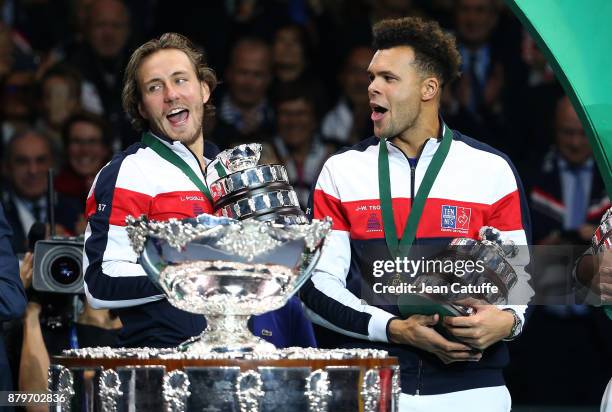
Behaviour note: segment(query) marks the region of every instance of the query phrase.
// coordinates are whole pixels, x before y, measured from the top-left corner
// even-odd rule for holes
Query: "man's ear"
[[[423,101],[429,101],[435,98],[439,94],[440,88],[440,81],[435,77],[428,77],[423,80],[422,84],[421,93]]]
[[[138,111],[141,116],[145,119],[148,120],[148,116],[145,110],[144,110],[141,102],[139,102],[138,105]]]
[[[203,99],[203,103],[205,104],[209,101],[210,97],[210,88],[206,82],[204,81],[199,82],[201,83]]]

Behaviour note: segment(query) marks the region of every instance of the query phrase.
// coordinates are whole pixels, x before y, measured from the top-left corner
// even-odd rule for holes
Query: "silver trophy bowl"
[[[174,219],[162,222],[148,220],[144,217],[135,218],[130,216],[126,219],[129,238],[135,252],[140,255],[140,262],[151,281],[163,291],[171,304],[180,309],[205,316],[207,321],[207,327],[203,333],[180,345],[179,350],[189,352],[193,355],[215,352],[250,352],[273,351],[275,346],[255,336],[247,329],[247,322],[250,316],[257,315],[282,307],[308,278],[317,262],[326,236],[331,229],[331,221],[327,219],[301,225],[283,225],[253,220],[240,221],[203,214],[196,218],[180,220]]]

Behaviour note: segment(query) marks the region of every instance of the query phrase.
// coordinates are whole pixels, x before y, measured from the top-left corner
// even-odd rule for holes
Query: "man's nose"
[[[178,98],[178,94],[176,90],[173,86],[173,85],[170,84],[165,87],[165,101],[170,102],[175,100]]]
[[[32,161],[28,162],[28,173],[32,174],[32,175],[40,173],[46,171],[44,167],[40,162],[35,161]]]
[[[376,79],[372,80],[368,86],[367,91],[368,91],[368,95],[370,98],[375,95],[379,93],[378,86],[377,87],[378,84],[376,80],[374,80]]]

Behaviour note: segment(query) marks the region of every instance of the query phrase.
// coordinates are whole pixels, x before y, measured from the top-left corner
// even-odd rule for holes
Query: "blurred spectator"
[[[322,123],[322,132],[324,136],[332,141],[348,145],[354,144],[367,137],[372,135],[372,125],[370,119],[371,110],[367,91],[369,80],[367,69],[374,53],[370,47],[358,46],[351,50],[338,77],[338,80],[342,90],[342,94],[338,102],[325,116]]]
[[[73,115],[65,122],[62,133],[66,155],[66,163],[55,178],[55,188],[57,192],[80,200],[83,208],[90,188],[97,173],[111,158],[111,150],[108,124],[103,118],[95,114],[86,112],[81,112]]]
[[[595,228],[604,212],[611,206],[601,177],[594,163],[591,147],[577,114],[567,96],[564,96],[557,101],[555,117],[555,145],[540,163],[541,168],[532,180],[533,184],[530,196],[534,235],[534,244],[588,244]]]
[[[50,137],[54,147],[54,157],[57,163],[62,158],[64,146],[62,141],[61,130],[67,118],[79,110],[81,105],[81,78],[79,72],[73,68],[64,64],[59,64],[52,67],[45,72],[40,82],[40,92],[41,96],[40,105],[41,116],[36,125],[37,130]]]
[[[6,146],[14,134],[21,132],[31,127],[35,117],[34,102],[34,75],[32,72],[20,71],[15,71],[7,75],[1,90],[0,101],[0,115],[1,125],[0,132],[2,139],[0,146],[0,152],[4,153]]]
[[[424,17],[424,13],[418,6],[414,0],[377,0],[372,2],[371,21],[375,23],[383,19],[396,18],[401,18],[409,16],[415,16]]]
[[[293,84],[298,83],[307,87],[315,98],[316,105],[315,107],[320,117],[327,108],[327,97],[320,78],[313,70],[311,66],[312,53],[310,40],[307,32],[305,28],[296,24],[290,24],[282,26],[275,32],[272,47],[272,58],[274,79],[272,89],[272,96],[280,92],[280,90]]]
[[[215,126],[211,136],[212,139],[221,149],[231,147],[238,143],[251,142],[260,142],[269,140],[273,127],[273,114],[267,98],[268,89],[271,81],[271,54],[269,46],[262,40],[254,38],[243,38],[236,43],[231,52],[230,63],[225,75],[227,88],[225,93],[221,98],[217,113]]]
[[[4,80],[8,74],[14,70],[21,71],[31,71],[35,69],[35,63],[31,48],[25,39],[15,32],[0,20],[0,81]]]
[[[505,152],[507,143],[502,130],[503,112],[502,94],[505,86],[505,75],[501,48],[496,46],[492,40],[494,31],[498,23],[499,9],[497,0],[457,0],[455,8],[455,21],[458,46],[462,59],[462,76],[447,93],[452,92],[454,99],[450,104],[445,98],[445,114],[450,126],[461,129],[468,134],[484,141]]]
[[[284,89],[282,94],[278,95],[275,103],[277,118],[277,133],[272,142],[272,149],[279,162],[271,162],[284,164],[288,172],[289,180],[296,192],[302,208],[306,208],[309,194],[324,162],[335,150],[334,146],[324,143],[318,131],[318,119],[316,114],[315,101],[313,96],[305,86],[300,87],[296,86]]]
[[[521,61],[524,66],[522,75],[513,82],[510,95],[510,100],[506,109],[508,136],[512,136],[513,141],[517,147],[523,147],[528,144],[530,150],[526,153],[521,153],[517,166],[521,172],[521,166],[527,176],[532,174],[531,167],[541,161],[555,141],[554,119],[555,115],[556,102],[564,93],[543,53],[539,49],[528,32],[524,29],[521,44]]]
[[[84,108],[95,113],[103,113],[111,124],[113,145],[114,149],[127,146],[135,141],[137,137],[123,111],[121,105],[122,76],[127,60],[128,46],[128,40],[130,32],[130,18],[128,10],[123,2],[119,0],[93,0],[87,8],[85,42],[72,54],[67,57],[67,62],[80,70],[84,80],[82,102]]]
[[[24,253],[27,248],[27,235],[33,222],[47,222],[47,196],[48,170],[53,164],[51,144],[48,138],[33,130],[28,130],[14,136],[8,143],[3,161],[3,172],[8,185],[2,193],[2,202],[6,215],[7,220],[12,228],[14,235],[12,241],[13,248],[16,253]],[[73,233],[78,215],[78,201],[58,195],[56,209],[56,221],[66,230]]]

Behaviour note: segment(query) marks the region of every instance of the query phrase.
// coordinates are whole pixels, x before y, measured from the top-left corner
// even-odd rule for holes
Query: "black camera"
[[[33,272],[32,285],[35,290],[43,292],[48,292],[72,294],[79,294],[84,293],[83,285],[84,281],[82,260],[84,243],[82,235],[81,237],[54,237],[49,240],[40,240],[35,243],[33,261]]]

